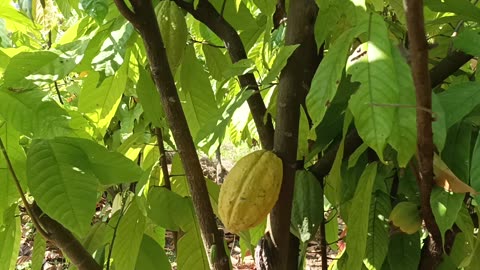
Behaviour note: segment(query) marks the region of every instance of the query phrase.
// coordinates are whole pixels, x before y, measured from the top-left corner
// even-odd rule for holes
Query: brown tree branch
[[[219,37],[223,40],[233,63],[248,58],[242,42],[237,32],[218,12],[213,5],[206,0],[200,0],[198,5],[195,9],[192,3],[182,0],[174,0],[176,4],[188,12],[198,20],[203,23]],[[273,147],[273,137],[274,131],[271,117],[267,112],[265,104],[260,94],[258,85],[254,76],[251,72],[243,75],[238,76],[241,88],[246,89],[250,89],[255,92],[247,101],[259,134],[259,137],[263,148],[271,150]]]
[[[450,54],[446,57],[430,70],[431,80],[431,84],[432,88],[433,88],[439,85],[447,78],[455,72],[471,59],[474,57],[472,56],[460,51],[455,51]]]
[[[435,269],[441,261],[443,252],[441,232],[435,220],[430,202],[430,198],[433,186],[433,161],[434,149],[432,125],[432,115],[426,111],[417,109],[417,156],[419,168],[421,207],[422,216],[430,236],[426,244],[427,256],[422,256],[419,269]],[[410,39],[410,54],[412,73],[416,90],[417,106],[431,110],[432,106],[432,95],[430,77],[428,69],[428,45],[425,35],[423,12],[423,1],[419,0],[406,0],[405,4],[409,41]]]
[[[288,60],[280,76],[279,90],[277,100],[277,111],[276,128],[274,142],[274,150],[283,162],[283,181],[278,201],[270,214],[270,239],[266,239],[272,252],[271,258],[272,270],[294,269],[297,267],[298,247],[288,250],[291,242],[289,233],[295,175],[297,167],[296,159],[298,142],[300,107],[304,100],[319,61],[314,35],[314,24],[318,9],[314,0],[299,0],[290,2],[288,13],[288,21],[285,41],[285,45],[301,44]]]
[[[49,233],[49,237],[47,239],[55,243],[56,246],[60,248],[63,252],[79,270],[101,270],[104,268],[99,265],[91,255],[75,237],[71,232],[55,220],[51,218],[47,215],[38,207],[36,203],[31,204],[33,214],[38,217],[42,225],[47,229]]]
[[[165,48],[156,18],[151,0],[130,0],[134,10],[135,16],[126,19],[133,19],[132,23],[138,30],[143,40],[153,79],[161,98],[162,104],[176,144],[178,148],[180,157],[185,171],[189,186],[190,193],[192,197],[194,207],[199,224],[203,242],[207,253],[215,252],[216,256],[208,256],[210,263],[212,269],[224,270],[229,269],[229,259],[225,251],[223,237],[218,229],[215,221],[212,207],[210,203],[206,184],[196,150],[180,101],[172,74],[169,66]],[[121,10],[123,6],[121,0],[115,0],[116,3]]]

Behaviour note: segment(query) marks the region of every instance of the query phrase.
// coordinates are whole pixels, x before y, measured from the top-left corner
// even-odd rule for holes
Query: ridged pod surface
[[[238,161],[227,176],[220,190],[218,206],[219,217],[228,231],[236,233],[252,228],[261,223],[274,206],[278,198],[281,186],[283,174],[282,167],[282,160],[272,152],[264,150],[259,150],[249,154]]]

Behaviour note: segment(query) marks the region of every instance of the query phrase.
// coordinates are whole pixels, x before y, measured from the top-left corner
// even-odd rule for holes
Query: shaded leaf
[[[348,258],[346,265],[346,269],[360,269],[365,255],[369,222],[369,216],[372,194],[373,185],[375,181],[377,169],[377,163],[372,163],[366,167],[359,180],[352,203],[355,207],[355,210],[349,212],[348,233],[346,237]]]
[[[171,269],[171,266],[167,256],[165,253],[164,248],[158,244],[155,240],[148,236],[149,235],[144,234],[143,237],[138,255],[136,258],[136,264],[134,269],[139,270],[155,270],[160,269],[164,270]]]
[[[303,242],[307,242],[314,238],[319,227],[323,219],[323,191],[319,181],[317,179],[311,172],[304,170],[297,170],[295,178],[294,197],[293,202],[291,220],[291,227],[296,235]]]
[[[382,17],[376,14],[371,14],[368,26],[369,30],[368,35],[368,42],[361,44],[349,58],[347,66],[347,72],[352,75],[352,80],[357,81],[361,83],[360,87],[350,100],[349,107],[355,119],[355,123],[360,137],[374,150],[383,162],[383,152],[388,138],[392,132],[395,109],[389,106],[396,103],[398,99],[399,87],[397,81],[394,65],[392,61],[390,39],[389,41],[387,30]]]
[[[381,191],[377,191],[372,198],[370,207],[368,233],[364,263],[368,269],[380,269],[388,253],[389,237],[389,225],[387,220],[387,216],[390,211],[390,199],[388,195]]]
[[[126,212],[121,218],[116,233],[115,241],[113,244],[112,254],[113,262],[116,270],[128,270],[135,269],[137,259],[141,246],[145,228],[146,220],[139,208],[137,199],[134,199],[131,203]]]

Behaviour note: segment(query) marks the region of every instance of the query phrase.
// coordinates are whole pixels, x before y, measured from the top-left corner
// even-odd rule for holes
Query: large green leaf
[[[369,220],[369,225],[365,257],[364,262],[368,269],[380,269],[388,253],[389,237],[389,230],[390,228],[388,218],[391,208],[390,201],[390,197],[382,191],[377,190],[372,198],[372,202],[370,207]]]
[[[329,51],[321,62],[313,78],[309,92],[306,99],[306,103],[308,110],[313,122],[314,127],[318,125],[323,119],[331,101],[332,101],[335,96],[338,85],[342,76],[343,69],[346,63],[348,51],[351,45],[351,40],[357,35],[363,32],[362,28],[356,27],[345,32],[339,37],[331,47]]]
[[[8,1],[0,1],[0,18],[4,19],[5,20],[9,23],[13,23],[18,27],[23,30],[26,28],[32,29],[32,30],[37,28],[33,22],[33,21],[19,11],[15,9],[13,5]]]
[[[210,268],[208,258],[206,254],[202,239],[200,233],[200,229],[193,212],[193,206],[191,206],[190,212],[192,216],[192,221],[186,229],[185,234],[178,240],[177,247],[177,270],[209,270]]]
[[[464,82],[462,83],[457,83],[452,85],[445,91],[437,95],[443,108],[445,112],[445,119],[447,128],[449,128],[462,119],[468,114],[477,106],[480,104],[480,94],[478,90],[480,87],[480,82]]]
[[[480,20],[480,9],[473,4],[469,1],[463,0],[457,1],[459,0],[425,0],[425,4],[430,10],[438,12],[451,12],[463,16],[468,19],[479,22]]]
[[[150,219],[158,225],[167,229],[176,231],[180,229],[184,230],[192,221],[191,219],[189,199],[181,196],[163,187],[155,187],[150,189],[148,196],[148,206],[147,214]]]
[[[398,86],[400,90],[399,97],[399,107],[395,109],[395,118],[390,137],[388,139],[389,144],[397,151],[397,159],[400,167],[405,167],[416,151],[416,114],[415,105],[416,107],[415,91],[411,74],[410,68],[402,56],[397,48],[392,48],[392,53]]]
[[[391,270],[417,269],[420,259],[420,237],[419,233],[411,234],[400,234],[395,234],[390,238],[390,242],[388,250],[388,260]]]
[[[128,65],[124,64],[114,76],[107,78],[98,86],[100,75],[94,71],[90,73],[84,82],[81,94],[79,98],[78,110],[86,115],[94,124],[96,128],[96,136],[102,139],[116,111],[119,104],[126,85],[127,77],[127,69]]]
[[[377,169],[377,163],[372,163],[367,166],[361,176],[351,204],[351,205],[356,208],[349,211],[348,224],[348,233],[346,238],[347,246],[346,252],[348,253],[348,257],[346,269],[360,269],[366,252],[369,223],[369,217],[373,186],[375,181]]]
[[[141,244],[139,252],[137,258],[136,264],[134,269],[139,270],[155,270],[159,269],[164,270],[171,269],[170,263],[163,247],[158,244],[155,240],[148,236],[149,235],[144,234]]]
[[[202,45],[202,50],[205,56],[206,65],[207,65],[209,73],[213,79],[220,81],[225,78],[224,76],[224,72],[227,68],[231,66],[231,61],[228,56],[224,54],[220,48],[216,48],[212,46],[208,45]]]
[[[208,75],[205,71],[201,62],[196,58],[193,46],[188,46],[185,53],[184,60],[181,67],[180,74],[180,78],[181,90],[179,94],[182,101],[182,106],[184,110],[192,137],[196,138],[199,131],[212,119],[219,119],[219,114],[212,87],[208,78]]]
[[[347,66],[347,72],[352,74],[352,80],[357,81],[361,83],[360,87],[350,100],[349,107],[353,114],[355,119],[355,124],[362,139],[375,151],[382,161],[387,139],[390,135],[393,127],[394,115],[395,110],[390,104],[395,104],[398,100],[399,87],[395,67],[393,62],[390,42],[387,29],[381,16],[371,13],[368,26],[368,41],[357,48],[354,54],[350,56]]]
[[[81,148],[76,145],[65,142],[60,142],[53,140],[38,140],[33,142],[28,152],[27,159],[27,175],[28,185],[31,193],[42,210],[51,217],[59,222],[68,229],[79,235],[85,235],[88,231],[95,210],[98,181],[89,166],[88,157]]]
[[[36,233],[34,237],[34,242],[32,258],[32,269],[42,269],[42,265],[45,259],[46,243],[46,241],[40,233]]]
[[[470,160],[472,151],[471,147],[472,143],[472,128],[471,124],[466,123],[462,123],[453,126],[448,130],[447,139],[445,147],[441,153],[442,160],[448,165],[448,167],[459,179],[468,184],[470,177]]]
[[[302,242],[307,242],[314,238],[319,227],[323,219],[323,191],[319,181],[317,179],[310,171],[300,170],[296,172],[295,180],[294,197],[292,209],[291,224],[293,231]]]
[[[44,83],[49,83],[63,78],[74,69],[77,64],[75,58],[69,57],[50,51],[36,51],[34,52],[22,52],[12,57],[5,71],[4,80],[4,86],[14,88],[33,88],[37,85]]]
[[[115,239],[113,243],[112,256],[114,265],[116,270],[129,270],[134,269],[137,261],[137,257],[139,253],[145,228],[146,221],[146,217],[144,216],[139,208],[139,204],[138,199],[133,199],[124,216],[122,216],[115,235]]]
[[[472,29],[468,29],[470,30],[463,31],[454,39],[454,43],[453,43],[456,48],[462,51],[475,56],[480,56],[480,48],[474,44],[480,44],[480,34],[476,31]]]
[[[4,217],[0,226],[0,269],[15,269],[20,243],[21,235],[20,223],[20,219],[16,210],[18,205],[11,205],[5,213]]]
[[[149,72],[139,65],[139,77],[137,86],[136,91],[140,102],[144,110],[144,117],[148,120],[152,122],[155,127],[162,127],[166,126],[164,119],[164,113],[163,108],[161,102],[161,98],[153,81]]]
[[[119,29],[112,31],[107,39],[103,43],[100,49],[100,53],[93,58],[92,62],[92,66],[94,70],[100,72],[102,76],[112,76],[120,69],[122,65],[129,56],[127,52],[127,44],[131,37],[134,32],[134,28],[130,23],[126,23],[119,28]]]
[[[24,91],[20,89],[10,89],[0,88],[0,116],[2,117],[17,130],[22,133],[28,135],[32,135],[37,138],[51,138],[57,136],[70,136],[89,137],[85,131],[87,123],[83,118],[70,114],[56,103],[47,97],[39,90],[28,90]]]
[[[107,0],[80,0],[80,3],[82,8],[87,14],[93,18],[100,24],[106,16],[108,12],[108,4]]]
[[[464,197],[464,194],[458,193],[450,193],[445,191],[439,187],[434,187],[431,196],[430,201],[433,213],[443,238],[444,237],[444,233],[452,227],[457,217],[462,205]]]
[[[173,75],[175,75],[177,69],[182,62],[188,37],[188,31],[183,12],[173,1],[160,1],[155,8],[155,11],[161,34],[165,47],[169,64]]]
[[[91,170],[99,180],[100,184],[105,185],[109,185],[133,182],[139,179],[143,172],[137,164],[119,153],[110,151],[104,147],[90,140],[77,138],[57,138],[52,141],[60,144],[73,145],[80,149],[86,156]]]

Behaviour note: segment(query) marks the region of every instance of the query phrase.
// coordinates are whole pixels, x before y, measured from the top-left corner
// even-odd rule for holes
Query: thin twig
[[[54,81],[54,84],[58,98],[59,98],[59,102],[63,105],[64,103],[61,96],[57,82],[58,81]]]

